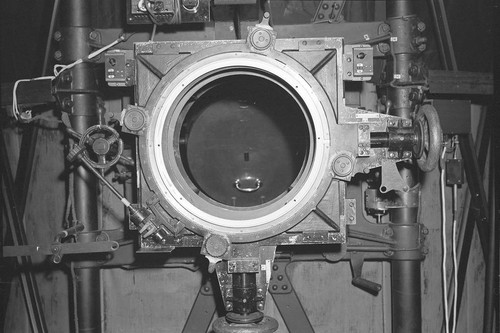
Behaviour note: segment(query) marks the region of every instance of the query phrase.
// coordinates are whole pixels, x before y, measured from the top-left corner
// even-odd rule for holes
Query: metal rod
[[[319,217],[331,227],[335,232],[339,232],[340,230],[340,228],[327,214],[317,207],[314,210],[314,211],[318,216]]]
[[[61,4],[61,32],[63,36],[61,43],[62,58],[64,63],[71,63],[89,55],[92,51],[89,44],[89,35],[92,30],[90,26],[91,22],[91,1],[73,0],[63,0]],[[78,91],[71,94],[70,98],[73,105],[70,120],[72,128],[79,133],[84,133],[89,127],[98,123],[97,97],[96,93],[97,89],[95,76],[93,70],[93,64],[87,63],[80,63],[62,74],[71,76],[72,89]],[[75,290],[77,321],[77,331],[89,333],[101,332],[100,272],[98,268],[76,268],[75,273]],[[97,198],[97,180],[82,166],[75,170],[74,183],[76,218],[85,226],[85,230],[90,231],[98,229]],[[95,236],[92,232],[79,235],[78,242],[90,242],[95,241]],[[83,261],[81,267],[93,266],[93,262],[89,261],[87,266]],[[83,91],[91,93],[81,93]]]

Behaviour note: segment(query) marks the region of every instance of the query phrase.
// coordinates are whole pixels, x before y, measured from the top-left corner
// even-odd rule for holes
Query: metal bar
[[[15,199],[16,198],[14,184],[8,158],[6,146],[2,131],[0,129],[0,148],[1,174],[2,184],[1,188],[4,208],[6,212],[10,230],[12,234],[14,245],[27,245],[27,240],[26,234],[22,221],[19,217]],[[35,277],[31,271],[27,270],[20,272],[21,285],[23,292],[31,326],[34,333],[43,332],[48,332]],[[31,258],[27,257],[18,257],[18,264],[25,267],[31,266]]]
[[[340,228],[327,214],[317,207],[314,210],[314,212],[336,232],[340,232]]]
[[[290,261],[284,260],[275,260],[273,267],[273,283],[270,284],[270,292],[277,307],[290,333],[314,333],[314,330],[291,283],[286,272],[287,267]]]
[[[92,30],[90,26],[91,22],[91,1],[73,0],[64,0],[61,4],[61,30],[62,36],[61,45],[62,59],[63,63],[71,63],[79,59],[84,58],[90,54],[89,35]],[[71,100],[73,104],[70,120],[72,128],[83,134],[89,127],[98,123],[97,96],[93,91],[97,91],[96,80],[93,70],[93,64],[87,63],[81,63],[68,70],[66,74],[71,76]],[[101,332],[100,272],[98,268],[86,268],[86,263],[82,262],[81,268],[75,269],[75,281],[77,324],[77,331],[89,333]],[[97,180],[81,165],[75,170],[74,185],[76,219],[84,224],[86,231],[98,230],[97,195]],[[78,242],[95,242],[95,233],[85,233],[78,236]],[[94,262],[90,261],[87,266],[92,266]]]
[[[490,222],[489,229],[488,251],[485,255],[486,259],[485,286],[484,312],[483,323],[484,323],[483,330],[484,333],[489,333],[493,331],[494,321],[494,302],[495,296],[494,289],[496,265],[495,257],[496,245],[496,222],[495,218],[496,214],[495,201],[496,190],[495,185],[495,156],[494,152],[495,148],[492,139],[490,145],[489,186],[489,201],[490,205],[489,210],[489,218]]]
[[[452,71],[444,70],[429,70],[427,80],[429,87],[430,94],[455,94],[478,95],[494,95],[494,86],[493,73],[491,72],[482,73],[478,72]]]
[[[485,190],[483,184],[483,179],[478,160],[474,147],[474,142],[471,134],[464,136],[460,139],[464,163],[465,170],[473,205],[477,208],[479,215],[479,219],[476,223],[478,230],[482,248],[485,255],[487,252],[487,239],[488,241],[487,231],[489,211]]]
[[[444,35],[446,42],[446,46],[450,59],[451,64],[451,68],[453,71],[457,71],[458,69],[454,51],[450,30],[447,18],[446,9],[443,0],[437,0],[439,7],[441,19],[441,21],[443,24],[443,28],[445,36]]]
[[[476,196],[477,192],[473,188],[469,182],[469,186],[471,197],[471,203],[469,207],[468,215],[464,230],[459,233],[464,236],[461,241],[462,245],[459,252],[457,296],[457,317],[459,317],[464,289],[470,252],[474,230],[474,226],[478,225],[478,232],[481,238],[481,232],[479,232],[479,227],[480,223],[476,223],[476,220],[481,216],[481,211],[477,206]],[[469,176],[471,172],[468,168],[472,165],[476,167],[475,173],[480,173],[474,177],[482,179],[482,175],[484,174],[484,168],[479,167],[477,163],[477,157],[474,152],[473,145],[474,147],[473,140],[471,135],[460,136],[460,146],[462,150],[462,154],[464,161],[468,161],[465,164],[466,171],[468,171],[467,178],[470,183]],[[485,244],[483,251],[487,249]]]

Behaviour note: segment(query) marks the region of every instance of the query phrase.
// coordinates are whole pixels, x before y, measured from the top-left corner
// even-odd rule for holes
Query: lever
[[[380,284],[362,278],[362,268],[364,261],[364,255],[360,253],[351,253],[350,264],[351,262],[351,267],[353,274],[352,284],[357,287],[370,293],[377,296],[382,287]]]

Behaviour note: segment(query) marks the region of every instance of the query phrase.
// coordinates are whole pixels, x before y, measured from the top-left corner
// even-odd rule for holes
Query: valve
[[[103,169],[108,168],[117,163],[120,158],[123,151],[123,143],[119,136],[118,132],[111,127],[106,125],[94,125],[87,130],[81,137],[78,145],[83,148],[81,153],[81,157],[93,167],[99,169]]]
[[[442,144],[442,132],[439,120],[439,117],[435,108],[431,105],[425,104],[427,105],[422,105],[416,115],[414,124],[415,142],[413,149],[414,156],[416,157],[419,168],[425,172],[430,172],[437,166],[440,156]]]

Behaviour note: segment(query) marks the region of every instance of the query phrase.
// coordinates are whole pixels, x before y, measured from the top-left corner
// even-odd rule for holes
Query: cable
[[[39,80],[53,80],[59,76],[62,72],[86,61],[96,57],[103,52],[122,42],[127,40],[131,35],[128,36],[122,35],[120,37],[111,43],[89,54],[87,57],[79,59],[72,63],[68,65],[56,64],[54,67],[54,76],[44,76],[28,79],[21,79],[16,81],[13,88],[12,103],[12,112],[14,117],[18,122],[21,118],[24,122],[30,122],[37,119],[44,119],[48,121],[55,121],[51,119],[43,116],[37,116],[32,118],[31,114],[31,110],[26,111],[26,116],[22,116],[18,106],[17,94],[17,90],[19,83],[23,82],[27,82]]]
[[[55,64],[54,69],[54,77],[56,77],[62,72],[73,67],[86,61],[94,58],[103,52],[122,42],[127,40],[128,38],[125,37],[125,35],[121,35],[120,37],[111,43],[89,54],[87,57],[79,59],[72,63],[68,65]]]
[[[442,262],[442,272],[443,294],[443,299],[445,327],[445,332],[449,333],[449,324],[448,301],[447,289],[446,266],[447,249],[446,228],[446,213],[445,180],[445,169],[441,164],[441,176],[440,180],[442,208],[442,245],[443,249]],[[443,161],[446,153],[446,147],[444,147],[441,156],[441,161]]]
[[[455,333],[458,320],[456,316],[457,316],[457,306],[458,284],[458,274],[457,251],[457,246],[456,231],[457,225],[458,203],[458,185],[454,183],[453,188],[453,211],[452,234],[452,247],[453,269],[453,282],[454,286],[453,301],[452,307],[453,311],[452,333]],[[455,159],[457,158],[458,144],[458,136],[454,136],[453,141],[454,152],[453,157]]]
[[[13,88],[12,104],[13,114],[15,119],[18,120],[21,116],[18,106],[17,97],[17,89],[20,82],[27,82],[41,80],[52,80],[56,77],[52,76],[41,76],[43,77],[39,77],[30,79],[21,79],[16,81]]]

